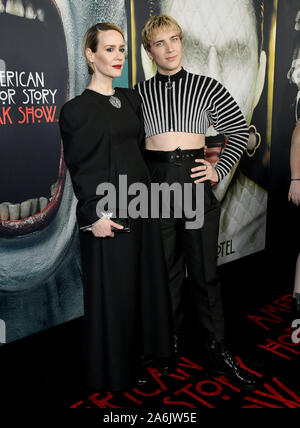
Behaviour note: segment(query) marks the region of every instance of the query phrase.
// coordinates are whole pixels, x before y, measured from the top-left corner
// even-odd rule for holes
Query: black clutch
[[[117,223],[122,226],[123,226],[123,229],[118,229],[113,226],[111,228],[112,231],[115,232],[119,233],[124,232],[130,232],[131,230],[130,223],[130,219],[128,218],[119,218],[117,219],[111,219],[116,223]]]
[[[123,229],[118,229],[113,226],[111,227],[111,231],[115,232],[116,233],[127,232],[127,233],[131,231],[130,220],[129,218],[120,218],[116,219],[112,218],[111,220],[116,223],[117,223],[122,226],[123,226]],[[90,226],[86,226],[80,227],[80,230],[84,232],[91,231],[92,231],[92,225],[88,225]]]

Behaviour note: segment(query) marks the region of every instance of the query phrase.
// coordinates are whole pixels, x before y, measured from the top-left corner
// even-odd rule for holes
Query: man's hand
[[[196,183],[203,182],[207,180],[209,180],[213,182],[218,182],[219,178],[216,170],[212,165],[210,162],[206,161],[203,159],[195,159],[195,162],[203,164],[200,166],[198,166],[191,169],[192,173],[193,172],[191,175],[192,178],[201,177],[193,181]]]
[[[118,224],[107,218],[102,218],[92,225],[92,232],[95,237],[100,237],[102,238],[109,237],[113,238],[115,236],[113,231],[111,231],[111,226],[113,226],[118,229],[123,229],[124,227]]]
[[[299,206],[300,204],[300,181],[291,181],[288,197],[288,200],[292,202],[296,205]]]

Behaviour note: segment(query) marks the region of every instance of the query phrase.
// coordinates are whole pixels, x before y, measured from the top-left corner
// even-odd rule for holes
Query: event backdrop
[[[293,114],[299,80],[299,35],[295,21],[300,6],[299,1],[269,0],[102,0],[34,0],[30,2],[19,0],[0,0],[0,135],[1,139],[0,176],[0,343],[10,342],[83,315],[81,268],[75,212],[76,201],[70,179],[63,160],[58,124],[59,111],[64,102],[82,92],[88,83],[88,75],[82,52],[82,39],[87,28],[99,21],[109,21],[118,25],[125,31],[127,47],[126,64],[122,77],[115,82],[115,86],[132,86],[138,81],[149,78],[156,72],[141,46],[140,31],[146,19],[155,13],[167,13],[177,19],[183,29],[183,65],[189,71],[214,77],[225,85],[239,104],[248,122],[250,134],[247,150],[236,169],[214,188],[215,195],[222,201],[218,263],[222,264],[265,249],[270,153],[273,142],[272,132],[274,111],[278,114],[290,115],[288,137],[295,122]],[[224,146],[225,138],[210,128],[207,135],[208,155]],[[283,56],[284,62],[277,59],[276,33],[280,34],[280,48],[293,39]],[[287,84],[292,95],[283,105],[279,102]],[[283,70],[273,85],[278,61]],[[281,170],[288,176],[287,159]],[[286,138],[286,151],[290,147]],[[288,11],[289,21],[284,21]],[[278,21],[282,27],[278,33]],[[280,149],[275,155],[280,158]],[[281,133],[285,129],[282,122]]]

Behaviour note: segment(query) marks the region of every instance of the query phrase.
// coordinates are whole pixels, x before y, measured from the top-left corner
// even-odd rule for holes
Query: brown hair
[[[83,44],[83,51],[86,62],[87,63],[89,75],[94,73],[93,65],[88,61],[85,52],[87,48],[90,48],[92,52],[96,52],[97,51],[98,43],[98,34],[100,31],[104,31],[113,30],[117,31],[122,35],[123,39],[125,39],[123,31],[117,26],[111,23],[97,23],[87,30],[87,31],[84,37]]]
[[[173,28],[177,31],[181,40],[182,37],[182,30],[180,26],[176,20],[170,16],[163,14],[159,15],[155,15],[149,18],[143,27],[141,35],[142,39],[142,44],[146,50],[150,50],[150,42],[158,30],[165,29]]]

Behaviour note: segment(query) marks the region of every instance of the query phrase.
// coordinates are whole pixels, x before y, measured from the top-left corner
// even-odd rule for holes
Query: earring
[[[247,146],[245,150],[247,154],[250,158],[254,156],[257,150],[261,144],[261,135],[257,130],[257,129],[254,125],[250,125],[249,129],[249,137]]]

